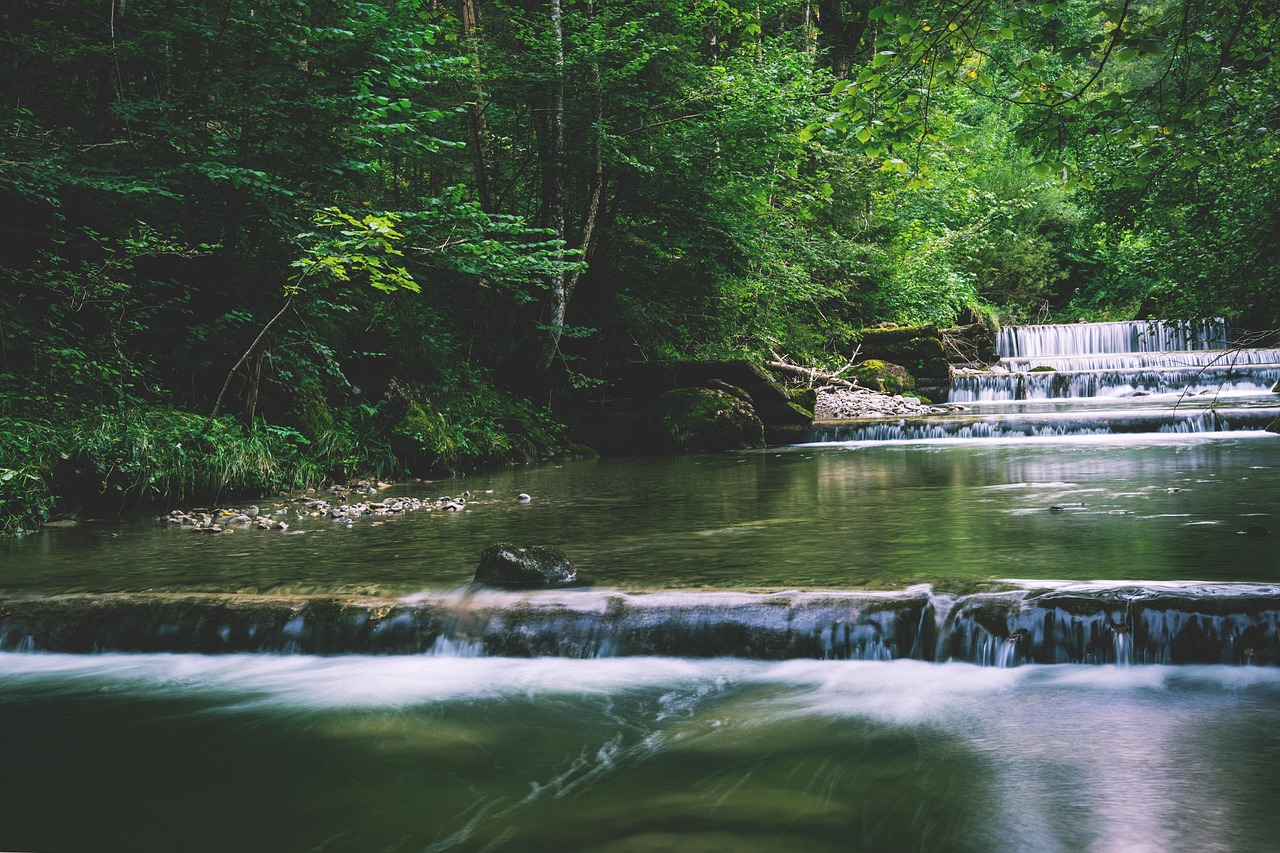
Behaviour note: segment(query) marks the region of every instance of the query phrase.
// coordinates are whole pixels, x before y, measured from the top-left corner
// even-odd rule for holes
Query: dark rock
[[[941,330],[946,343],[947,355],[952,364],[988,365],[999,361],[1000,355],[996,347],[996,332],[998,327],[982,322],[974,322]]]
[[[764,446],[764,426],[752,406],[728,392],[709,388],[679,388],[662,394],[656,401],[650,422],[660,442],[671,449],[694,452],[732,450],[760,447]]]
[[[903,366],[916,378],[948,379],[951,373],[940,331],[936,326],[927,325],[915,327],[898,327],[865,329],[860,334],[858,343],[860,356],[865,359],[876,359]]]
[[[1240,534],[1250,536],[1259,537],[1268,535],[1270,531],[1264,526],[1258,524],[1254,524],[1248,526],[1242,530],[1238,531]]]
[[[716,390],[722,391],[748,404],[752,404],[752,397],[743,389],[718,378],[712,378],[705,383],[705,387]]]
[[[548,545],[519,546],[508,543],[499,543],[485,548],[481,555],[474,578],[475,582],[499,586],[518,587],[545,586],[572,582],[576,577],[576,571],[565,553],[559,549]]]
[[[914,390],[916,386],[915,378],[902,366],[877,359],[871,359],[858,363],[853,369],[853,373],[859,385],[875,390],[893,394],[899,394]]]
[[[1280,434],[1280,417],[1275,418],[1266,428],[1267,431]]]
[[[653,400],[668,390],[701,386],[715,387],[722,391],[726,385],[746,393],[760,420],[769,424],[808,424],[812,419],[811,415],[793,403],[785,388],[757,366],[744,360],[721,361],[653,362],[628,364],[618,369],[616,379],[618,388],[638,402],[643,410],[649,410]]]

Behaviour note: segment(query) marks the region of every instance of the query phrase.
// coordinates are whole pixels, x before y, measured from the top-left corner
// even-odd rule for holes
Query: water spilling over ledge
[[[74,595],[0,599],[0,650],[34,652],[151,652],[498,656],[617,657],[656,655],[679,657],[733,657],[768,660],[813,659],[960,661],[998,667],[1027,663],[1280,665],[1280,586],[1252,584],[1144,583],[1104,584],[996,584],[991,591],[952,596],[922,585],[895,592],[670,592],[639,594],[594,590],[525,593],[473,590],[400,599],[179,594]]]
[[[997,349],[1003,357],[1071,355],[1098,353],[1132,353],[1174,350],[1208,350],[1223,349],[1230,344],[1231,334],[1229,324],[1223,319],[1206,319],[1195,321],[1129,321],[1115,322],[1035,325],[1002,328],[997,338]]]
[[[1223,319],[1198,321],[1083,323],[1007,327],[998,332],[997,349],[1002,359],[988,371],[967,373],[954,377],[948,390],[949,403],[1048,399],[1115,398],[1153,394],[1252,393],[1269,392],[1280,377],[1280,349],[1232,347],[1230,327]]]
[[[1170,407],[1144,410],[994,414],[972,414],[915,418],[845,420],[817,422],[807,430],[808,442],[815,443],[972,438],[995,438],[1143,434],[1190,434],[1264,430],[1280,413],[1280,408],[1194,408],[1189,406],[1181,409]]]

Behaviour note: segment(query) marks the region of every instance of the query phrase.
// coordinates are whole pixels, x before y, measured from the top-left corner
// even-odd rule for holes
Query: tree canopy
[[[788,354],[815,363],[843,363],[864,327],[883,322],[948,324],[975,312],[1009,322],[1223,314],[1254,328],[1280,325],[1277,19],[1271,4],[1236,0],[939,0],[878,4],[861,0],[460,0],[454,5],[419,0],[13,1],[0,10],[0,241],[0,418],[60,420],[140,408],[267,423],[274,437],[330,472],[415,465],[446,467],[542,451],[564,440],[553,417],[572,418],[571,393],[603,389],[616,366],[632,360]]]

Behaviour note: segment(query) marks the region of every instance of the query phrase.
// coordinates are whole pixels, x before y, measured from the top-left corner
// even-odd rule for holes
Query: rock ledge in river
[[[569,583],[576,579],[576,570],[565,553],[556,547],[547,545],[534,545],[520,546],[508,543],[498,543],[483,549],[474,578],[475,582],[498,586],[530,587]]]

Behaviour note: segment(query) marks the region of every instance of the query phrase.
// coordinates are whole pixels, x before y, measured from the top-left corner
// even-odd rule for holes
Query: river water
[[[843,851],[847,850],[1170,851],[1270,850],[1280,828],[1274,797],[1280,786],[1280,672],[1274,668],[1039,666],[999,669],[957,664],[638,658],[596,660],[406,657],[5,655],[0,683],[0,740],[6,760],[0,841],[5,850],[342,850]]]
[[[607,659],[228,655],[76,655],[0,653],[0,750],[8,770],[0,797],[0,850],[505,850],[691,851],[854,850],[1263,850],[1280,834],[1280,669],[1251,667],[1035,666],[1001,669],[956,663],[640,658]],[[472,491],[468,510],[335,525],[328,517],[296,519],[290,530],[200,536],[150,518],[101,520],[4,545],[3,586],[12,593],[64,590],[358,590],[401,593],[468,582],[479,549],[497,539],[555,542],[572,554],[589,584],[626,589],[942,585],[1008,577],[1276,581],[1280,567],[1273,539],[1239,534],[1251,522],[1273,525],[1280,486],[1280,438],[1257,433],[806,446],[719,456],[576,462],[397,488],[414,494]]]
[[[971,421],[1018,417],[1026,434],[1005,438],[839,441],[839,427],[818,429],[807,443],[736,454],[563,462],[442,481],[399,484],[376,497],[469,495],[465,509],[337,521],[284,498],[256,501],[290,527],[207,536],[148,517],[104,518],[0,544],[0,593],[18,598],[60,593],[351,593],[462,602],[481,548],[498,541],[558,544],[577,563],[583,590],[544,594],[682,608],[683,630],[696,632],[699,609],[739,589],[763,594],[734,602],[777,612],[777,590],[896,590],[927,583],[940,626],[948,603],[1001,580],[1147,583],[1148,609],[1138,622],[1125,594],[1102,616],[1081,615],[1069,593],[1054,610],[1059,640],[1096,627],[1086,664],[1038,664],[1014,627],[1053,609],[971,616],[965,630],[991,631],[987,667],[947,659],[945,642],[926,660],[764,660],[728,657],[476,657],[476,644],[436,643],[426,655],[41,653],[38,642],[1,637],[0,676],[0,850],[486,851],[1249,851],[1273,849],[1280,830],[1280,667],[1247,665],[1275,659],[1279,568],[1280,439],[1238,420],[1160,415],[1149,398],[1109,420],[1097,399],[1025,401],[1005,392],[965,413]],[[1236,665],[1154,665],[1158,626],[1219,637]],[[1141,338],[1113,328],[1038,331],[1017,343],[1022,354],[1041,336],[1059,349]],[[1238,589],[1253,583],[1238,612],[1198,611],[1195,598]],[[1151,588],[1183,596],[1176,613],[1150,601]],[[1274,407],[1275,399],[1252,391],[1232,405]],[[624,625],[645,628],[648,610],[633,606]],[[881,438],[911,434],[906,424],[884,424]],[[1124,432],[1147,422],[1166,432]],[[513,625],[532,612],[516,602]]]
[[[291,526],[287,531],[244,529],[213,537],[145,518],[108,518],[0,544],[0,590],[12,592],[179,590],[286,592],[350,591],[401,594],[429,588],[453,588],[470,581],[481,549],[499,540],[555,544],[571,555],[585,583],[619,588],[898,588],[918,581],[942,584],[999,578],[1270,581],[1276,579],[1275,541],[1237,533],[1274,515],[1280,487],[1280,438],[1254,433],[1094,436],[1014,440],[883,442],[788,447],[741,454],[570,462],[386,490],[435,498],[468,490],[473,494],[463,513],[423,512],[340,525],[328,517],[299,516],[298,504],[280,503]],[[525,505],[514,500],[521,491],[534,499]]]

